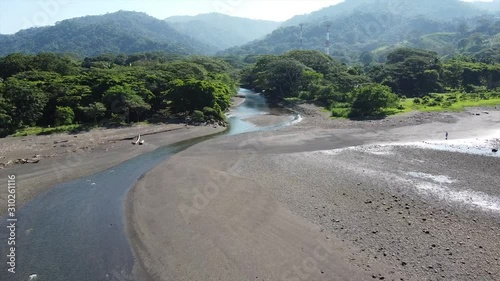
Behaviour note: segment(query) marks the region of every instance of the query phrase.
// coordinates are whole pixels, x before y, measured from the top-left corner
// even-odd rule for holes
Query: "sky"
[[[309,13],[338,3],[343,0],[0,0],[0,34],[12,34],[22,29],[38,26],[52,25],[61,20],[89,15],[98,15],[123,10],[144,12],[159,19],[164,19],[170,16],[179,15],[196,15],[202,13],[216,12],[241,17],[279,21],[284,21],[294,16]],[[468,1],[492,1],[490,0],[464,0]]]
[[[218,12],[234,16],[279,21],[284,21],[296,15],[309,13],[338,3],[343,0],[138,0],[30,0],[0,0],[0,34],[11,34],[20,30],[36,26],[43,26],[52,25],[59,21],[66,19],[88,15],[98,15],[123,10],[144,12],[159,19],[164,19],[170,16],[179,15],[196,15],[202,13]]]

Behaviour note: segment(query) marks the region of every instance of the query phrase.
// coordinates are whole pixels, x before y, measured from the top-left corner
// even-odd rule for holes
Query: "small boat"
[[[139,145],[143,145],[145,141],[144,140],[140,140],[139,143]]]

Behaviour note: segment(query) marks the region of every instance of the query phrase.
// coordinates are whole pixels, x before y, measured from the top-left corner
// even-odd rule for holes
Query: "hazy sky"
[[[295,15],[308,13],[324,7],[334,5],[342,0],[138,0],[30,0],[0,0],[0,34],[10,34],[29,27],[51,25],[59,21],[70,18],[88,15],[97,15],[120,10],[141,11],[157,18],[163,19],[173,15],[196,15],[202,13],[216,12],[250,18],[283,21],[288,19]]]
[[[202,13],[217,12],[237,16],[250,18],[283,21],[288,19],[295,15],[309,13],[324,7],[333,5],[343,0],[98,0],[0,0],[0,34],[11,34],[23,29],[35,26],[41,26],[52,25],[58,21],[70,18],[88,15],[98,15],[120,10],[141,11],[160,19],[166,18],[173,15],[194,15]]]

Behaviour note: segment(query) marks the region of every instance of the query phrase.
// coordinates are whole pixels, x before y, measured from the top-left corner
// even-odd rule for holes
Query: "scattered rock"
[[[498,151],[498,149],[492,149],[492,150],[493,153],[497,153]]]

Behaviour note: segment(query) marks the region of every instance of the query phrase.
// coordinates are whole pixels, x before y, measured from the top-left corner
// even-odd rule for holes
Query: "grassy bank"
[[[85,128],[81,125],[66,125],[68,126],[49,127],[51,128],[39,127],[30,127],[17,130],[18,131],[10,136],[17,137],[33,135],[47,135],[59,133],[67,133],[80,131],[84,129]]]
[[[462,111],[467,107],[489,107],[500,106],[500,93],[471,94],[453,93],[451,94],[434,94],[428,97],[402,100],[401,105],[404,109],[399,111],[406,112],[416,110],[425,112],[442,111]]]
[[[442,112],[451,111],[455,112],[462,111],[468,107],[500,107],[500,92],[490,92],[488,93],[477,93],[479,94],[461,93],[434,94],[421,98],[405,98],[401,100],[397,108],[388,108],[383,110],[380,115],[374,117],[382,117],[415,111],[428,112]],[[333,118],[349,118],[351,110],[349,104],[338,104],[330,109]]]

